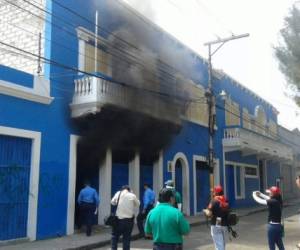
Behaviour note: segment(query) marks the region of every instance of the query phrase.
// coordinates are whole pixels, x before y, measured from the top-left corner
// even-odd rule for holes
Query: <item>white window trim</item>
[[[32,139],[31,159],[30,174],[29,198],[28,203],[28,207],[27,230],[27,237],[32,241],[36,240],[37,222],[38,195],[39,189],[39,181],[40,161],[41,139],[41,132],[20,129],[8,127],[0,126],[0,135],[4,135]]]
[[[256,169],[256,175],[247,175],[245,170],[245,176],[244,174],[245,178],[254,178],[256,179],[259,178],[259,174],[258,171],[259,173],[258,166],[249,166],[243,165],[243,166],[248,168],[252,168]]]
[[[35,102],[49,105],[53,100],[54,98],[50,96],[50,85],[48,80],[39,76],[34,76],[33,88],[22,86],[11,82],[0,80],[0,94],[8,95],[11,96]]]
[[[238,164],[234,166],[234,173],[235,189],[235,199],[237,200],[241,199],[245,199],[245,181],[244,166],[240,165],[239,166]],[[236,172],[237,167],[240,167],[240,179],[241,183],[240,184],[241,194],[240,197],[237,193],[237,170]]]
[[[188,160],[186,156],[183,152],[177,152],[173,158],[172,163],[173,161],[172,167],[173,171],[172,172],[172,180],[175,181],[175,165],[177,160],[181,160],[183,164],[182,165],[182,179],[183,191],[182,198],[185,209],[184,213],[185,212],[189,217],[190,213],[190,190],[189,171],[189,165]]]
[[[196,181],[196,161],[201,161],[206,162],[207,160],[208,159],[204,156],[198,155],[193,155],[193,185],[194,201],[194,214],[196,215],[201,214],[201,210],[199,213],[197,210],[197,206],[198,198],[196,194],[197,190]]]
[[[197,206],[198,198],[196,194],[197,187],[196,184],[196,161],[200,161],[207,162],[207,157],[200,155],[193,155],[193,186],[194,204],[194,214],[196,214],[197,215],[203,213],[200,211],[199,213],[197,210]],[[220,162],[218,158],[214,158],[215,165],[214,168],[214,185],[219,185],[220,183]]]

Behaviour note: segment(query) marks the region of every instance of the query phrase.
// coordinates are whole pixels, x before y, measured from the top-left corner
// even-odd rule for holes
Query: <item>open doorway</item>
[[[99,195],[99,162],[98,158],[91,158],[87,159],[85,156],[85,150],[84,146],[80,143],[80,139],[77,144],[76,163],[76,175],[75,202],[75,210],[74,219],[75,229],[80,229],[82,225],[81,217],[79,207],[77,201],[78,196],[80,191],[84,186],[85,182],[87,181],[90,183],[91,187],[95,189]],[[98,224],[98,218],[96,214],[94,217],[93,223],[94,225]]]
[[[259,160],[259,180],[260,185],[259,187],[261,192],[264,192],[266,188],[266,174],[265,161],[263,160]]]

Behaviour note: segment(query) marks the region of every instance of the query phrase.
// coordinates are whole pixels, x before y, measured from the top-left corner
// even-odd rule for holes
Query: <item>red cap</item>
[[[273,186],[268,189],[271,193],[276,194],[281,194],[281,192],[280,188],[276,186]]]
[[[215,194],[219,194],[219,193],[223,192],[223,189],[221,185],[216,186],[214,188],[214,192]]]

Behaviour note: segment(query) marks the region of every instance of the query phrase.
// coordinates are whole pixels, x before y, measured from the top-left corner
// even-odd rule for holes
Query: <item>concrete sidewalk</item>
[[[99,247],[110,244],[110,232],[111,232],[110,228],[104,227],[97,227],[94,233],[91,237],[86,237],[85,233],[79,233],[69,236],[45,240],[36,241],[32,242],[26,242],[10,245],[0,246],[0,249],[11,250],[68,250],[87,250]],[[266,206],[258,206],[253,208],[249,208],[235,209],[238,214],[240,218],[251,214],[260,212],[266,210]],[[202,215],[198,215],[196,216],[191,216],[187,217],[192,227],[193,226],[200,225],[206,223],[206,218]],[[133,239],[137,239],[138,233],[136,225],[133,232]],[[299,205],[299,200],[291,203],[287,203],[286,206],[295,205],[297,202]]]

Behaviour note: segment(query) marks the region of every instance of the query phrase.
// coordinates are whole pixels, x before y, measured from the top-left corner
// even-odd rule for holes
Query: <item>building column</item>
[[[157,199],[159,191],[163,188],[163,151],[160,151],[159,156],[159,158],[154,162],[153,169],[153,189],[156,194]]]
[[[140,194],[139,195],[140,185],[140,157],[139,152],[135,152],[135,155],[132,161],[129,162],[129,185],[135,195],[139,198]]]
[[[98,224],[103,225],[104,223],[104,217],[110,214],[111,206],[111,193],[112,171],[112,152],[110,148],[106,150],[106,155],[99,167],[99,186],[100,202],[98,210]]]

